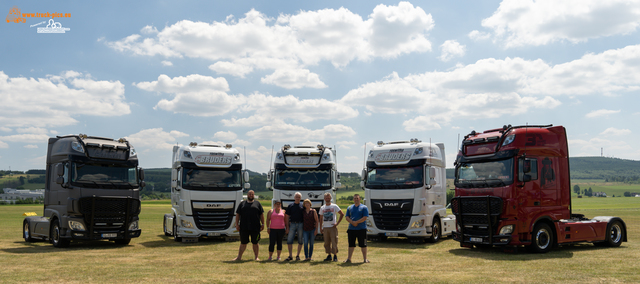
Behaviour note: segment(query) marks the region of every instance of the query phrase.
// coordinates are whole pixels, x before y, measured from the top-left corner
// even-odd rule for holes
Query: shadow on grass
[[[366,245],[370,247],[381,248],[388,248],[411,249],[426,249],[433,245],[435,245],[439,243],[448,240],[446,239],[442,239],[436,243],[432,243],[424,241],[414,242],[406,238],[387,238],[389,239],[376,241],[374,240],[368,240]]]
[[[103,240],[96,240],[94,241],[72,241],[68,248],[56,248],[47,241],[37,241],[28,243],[19,241],[14,242],[15,244],[24,245],[21,247],[9,248],[1,249],[2,251],[13,254],[27,254],[50,253],[69,251],[103,250],[108,249],[117,249],[126,247],[129,245],[119,245],[109,241]]]
[[[525,247],[518,248],[517,252],[505,252],[501,247],[485,248],[458,248],[449,250],[450,253],[458,256],[496,260],[521,261],[525,261],[545,259],[551,259],[572,258],[575,252],[581,252],[616,249],[617,248],[603,247],[598,247],[588,243],[580,243],[578,244],[569,244],[554,248],[549,253],[536,253],[528,252]]]
[[[237,241],[237,240],[232,241],[228,241],[224,238],[208,237],[200,237],[197,242],[186,242],[186,243],[174,241],[173,236],[167,236],[163,234],[158,235],[159,240],[150,241],[139,243],[143,246],[148,247],[163,247],[186,246],[198,246],[209,245],[214,244],[214,245]]]

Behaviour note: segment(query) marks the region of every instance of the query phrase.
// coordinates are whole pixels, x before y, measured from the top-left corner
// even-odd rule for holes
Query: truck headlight
[[[411,228],[421,228],[423,227],[425,222],[424,219],[421,219],[421,220],[413,222],[413,225],[412,223]]]
[[[511,234],[513,231],[514,225],[507,225],[502,227],[499,232],[500,235],[504,235]]]
[[[129,226],[128,230],[137,230],[138,228],[138,220],[134,221],[129,224]]]
[[[69,226],[72,230],[79,231],[84,231],[86,230],[82,222],[74,221],[68,221]]]
[[[186,220],[181,220],[181,223],[182,227],[187,228],[193,228],[193,227],[192,223]]]

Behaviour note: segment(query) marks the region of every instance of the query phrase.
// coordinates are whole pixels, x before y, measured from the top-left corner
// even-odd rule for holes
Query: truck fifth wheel
[[[37,239],[50,240],[55,247],[68,247],[71,240],[94,240],[107,239],[123,245],[129,244],[131,238],[139,237],[141,232],[138,226],[138,217],[140,210],[139,190],[144,186],[144,171],[138,168],[138,159],[135,150],[125,138],[115,139],[79,135],[58,136],[49,139],[46,160],[46,172],[44,210],[44,217],[25,217],[23,224],[23,237],[28,243]]]
[[[370,216],[367,222],[367,234],[370,239],[377,240],[383,240],[389,237],[407,237],[413,242],[428,240],[432,242],[438,241],[441,236],[451,235],[455,220],[455,216],[446,214],[446,180],[444,144],[440,143],[433,145],[421,141],[416,138],[409,141],[402,141],[385,143],[381,141],[369,152],[365,169],[362,174],[363,180],[361,184],[365,191],[365,205],[370,209]]]
[[[239,152],[230,143],[223,146],[215,145],[201,145],[193,142],[186,146],[174,146],[173,153],[171,176],[171,193],[172,213],[164,216],[163,224],[165,235],[174,237],[176,242],[197,242],[199,237],[222,237],[226,239],[233,239],[238,237],[239,233],[235,228],[235,212],[243,198],[243,188],[249,189],[249,176],[247,171],[242,172],[242,165]]]
[[[457,218],[457,230],[454,234],[454,240],[458,241],[462,247],[477,247],[500,246],[507,248],[525,246],[532,252],[544,253],[559,245],[581,242],[589,242],[595,245],[617,247],[627,240],[626,225],[619,217],[601,216],[588,219],[581,214],[572,214],[567,136],[565,128],[561,126],[509,126],[477,133],[473,131],[465,137],[455,163],[455,196],[452,201],[452,210]]]

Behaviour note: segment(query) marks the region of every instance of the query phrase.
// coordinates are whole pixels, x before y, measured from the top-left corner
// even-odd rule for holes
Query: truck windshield
[[[241,170],[209,169],[198,169],[184,168],[182,172],[182,187],[186,189],[199,190],[237,190],[241,188]]]
[[[506,160],[485,162],[467,163],[461,163],[456,169],[456,173],[455,186],[463,188],[488,187],[492,187],[505,186],[513,182],[513,159],[508,159]]]
[[[276,170],[275,179],[275,186],[282,189],[295,189],[299,188],[318,189],[327,189],[331,188],[330,170],[319,170],[315,169],[311,170],[299,169],[287,169],[285,170]]]
[[[403,189],[419,187],[423,185],[423,167],[419,164],[418,166],[402,167],[383,167],[371,169],[367,174],[366,187],[372,189]]]
[[[123,189],[131,189],[139,187],[136,167],[126,167],[114,165],[96,164],[90,164],[73,162],[71,165],[71,184],[77,186],[96,188]]]

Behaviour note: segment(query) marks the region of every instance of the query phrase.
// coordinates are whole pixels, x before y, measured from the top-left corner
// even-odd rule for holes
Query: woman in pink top
[[[269,256],[268,261],[272,260],[272,255],[274,251],[274,247],[277,243],[277,259],[279,262],[282,249],[282,241],[285,234],[284,212],[281,208],[281,203],[278,199],[274,203],[273,208],[268,212],[267,216],[266,225],[267,225],[270,243],[269,248]]]

